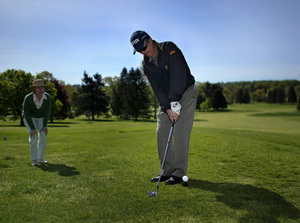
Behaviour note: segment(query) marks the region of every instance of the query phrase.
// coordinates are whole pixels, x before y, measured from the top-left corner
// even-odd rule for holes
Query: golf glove
[[[171,102],[171,110],[177,114],[180,115],[181,106],[179,102]]]

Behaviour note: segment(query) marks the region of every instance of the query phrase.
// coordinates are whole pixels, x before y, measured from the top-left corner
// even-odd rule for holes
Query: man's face
[[[157,48],[156,47],[156,46],[150,37],[149,39],[144,41],[144,47],[145,47],[147,48],[139,53],[143,54],[145,56],[150,57],[154,57],[156,53]]]
[[[44,87],[36,87],[35,89],[35,93],[39,95],[42,95],[44,93],[45,89]]]

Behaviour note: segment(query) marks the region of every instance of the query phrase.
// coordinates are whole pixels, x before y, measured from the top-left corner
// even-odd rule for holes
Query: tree
[[[142,73],[138,68],[134,70],[135,69],[131,68],[127,76],[128,92],[127,105],[128,105],[127,109],[130,115],[134,117],[137,122],[138,118],[139,117],[148,118],[149,112],[150,101],[149,97],[149,93],[147,84],[145,80],[145,76]]]
[[[233,104],[233,96],[231,90],[228,88],[224,88],[223,90],[223,94],[226,99],[227,103],[229,104]]]
[[[204,83],[200,84],[202,83],[197,84],[197,101],[196,108],[200,109],[198,110],[200,111],[202,110],[201,105],[205,101],[208,96],[207,95],[208,90],[207,88],[207,84],[210,85],[209,82],[205,82],[207,83]]]
[[[283,87],[278,87],[274,90],[276,90],[276,96],[275,94],[276,99],[276,103],[282,103],[286,102],[286,100],[285,91]]]
[[[111,84],[112,90],[112,98],[110,106],[111,106],[112,110],[112,114],[120,117],[124,119],[128,119],[125,112],[125,101],[127,96],[125,95],[126,91],[126,85],[125,78],[127,74],[127,69],[125,68],[124,67],[118,79],[116,79],[116,84]]]
[[[239,104],[243,103],[243,97],[244,99],[243,90],[241,87],[239,87],[235,89],[235,93],[236,103],[240,103]]]
[[[7,80],[5,75],[4,74],[0,74],[0,118],[3,120],[5,120],[7,115],[9,114],[10,109],[9,105],[11,102],[10,98],[10,94],[12,87],[12,83],[8,80]]]
[[[42,71],[44,72],[39,72],[41,73],[37,74],[37,76],[42,78],[43,79],[48,81],[46,82],[50,82],[54,80],[55,80],[55,79],[52,73],[51,73],[47,71]]]
[[[267,103],[275,103],[274,91],[273,93],[273,91],[275,90],[271,89],[268,89],[267,94]]]
[[[82,85],[79,87],[77,96],[74,102],[75,102],[77,111],[76,114],[78,115],[83,114],[86,112],[90,112],[93,120],[95,119],[95,115],[103,115],[107,114],[108,110],[108,99],[105,94],[105,92],[101,89],[104,87],[104,83],[101,75],[97,73],[92,77],[89,77],[87,73],[85,72],[84,72],[82,80]]]
[[[212,107],[212,102],[210,98],[208,98],[203,102],[202,102],[200,106],[200,110],[205,111],[207,110],[208,112]]]
[[[258,90],[254,90],[256,91],[252,93],[252,97],[253,101],[260,102],[264,102],[266,101],[266,97],[265,94],[264,89],[256,89]]]
[[[211,100],[212,102],[212,106],[214,110],[219,110],[220,107],[222,109],[227,108],[227,102],[222,92],[222,89],[218,88],[214,90],[212,94]]]
[[[243,103],[249,103],[251,99],[249,92],[249,90],[248,89],[244,89],[243,92]]]
[[[300,85],[296,85],[298,86],[295,86],[295,91],[297,95],[297,110],[300,111]]]
[[[152,86],[148,86],[149,98],[151,106],[154,107],[154,112],[153,110],[154,114],[153,116],[156,120],[157,116],[156,118],[157,112],[157,110],[159,106],[159,104],[154,92],[151,87]]]
[[[288,100],[287,98],[288,103],[294,104],[293,103],[297,102],[297,96],[295,91],[294,86],[290,85],[289,86],[288,85],[286,89],[287,93],[287,96]]]
[[[24,126],[23,120],[22,118],[23,102],[25,95],[31,92],[30,86],[32,83],[33,77],[30,73],[26,73],[22,70],[16,70],[12,69],[6,71],[0,75],[1,89],[1,100],[0,105],[2,118],[4,118],[4,120],[7,115],[11,115],[11,119],[14,120],[20,119],[20,126]]]
[[[283,88],[281,87],[274,87],[276,88],[272,88],[268,90],[267,97],[267,102],[270,103],[284,103],[285,101],[285,92]]]
[[[0,81],[1,85],[0,92],[0,106],[1,110],[0,115],[3,120],[8,115],[10,115],[12,120],[20,119],[20,126],[24,126],[23,118],[22,117],[23,105],[24,97],[33,90],[30,87],[34,78],[31,74],[26,72],[22,70],[16,70],[12,69],[6,71],[0,75]],[[56,91],[54,85],[46,82],[48,84],[47,91],[51,96],[51,100],[53,104],[53,94],[55,97]],[[40,76],[36,78],[42,78]],[[51,109],[52,111],[52,106]]]
[[[223,94],[223,89],[220,84],[210,84],[209,82],[205,82],[205,83],[198,85],[197,90],[198,90],[198,94],[197,97],[199,98],[200,110],[203,110],[203,108],[208,109],[212,108],[211,107],[215,110],[219,110],[219,108],[223,108],[221,109],[227,108],[227,102]],[[211,102],[211,106],[207,105],[207,99],[209,98]],[[200,98],[202,102],[200,104]],[[201,96],[198,95],[200,94]],[[201,107],[202,104],[202,109]]]
[[[150,101],[149,94],[150,94],[148,86],[144,76],[139,68],[135,69],[135,71],[132,67],[128,73],[127,68],[123,68],[117,86],[113,90],[113,99],[111,105],[113,114],[118,116],[124,119],[128,119],[132,117],[136,120],[138,120],[138,117],[149,118],[149,113]]]
[[[53,83],[57,91],[57,96],[55,97],[55,101],[59,100],[58,101],[62,104],[58,107],[60,108],[56,114],[54,114],[54,117],[57,119],[65,119],[70,116],[70,111],[71,107],[70,96],[68,92],[65,87],[64,83],[55,79],[51,80],[51,82],[52,83]]]

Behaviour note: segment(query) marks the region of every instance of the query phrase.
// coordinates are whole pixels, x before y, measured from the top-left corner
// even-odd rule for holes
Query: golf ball
[[[188,176],[183,176],[182,179],[185,183],[186,182],[189,180]]]

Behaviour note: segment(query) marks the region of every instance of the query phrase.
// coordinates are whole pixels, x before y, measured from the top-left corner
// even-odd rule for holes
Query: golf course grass
[[[243,105],[234,104],[229,106],[227,110],[218,112],[196,112],[191,138],[188,173],[189,182],[167,187],[162,181],[157,197],[149,197],[146,191],[155,191],[157,184],[150,182],[151,177],[158,176],[160,169],[156,146],[156,121],[122,121],[114,118],[89,121],[83,118],[59,120],[49,124],[48,140],[44,159],[49,161],[48,165],[31,166],[28,136],[25,127],[19,127],[19,121],[0,121],[0,222],[143,222],[247,222],[251,223],[262,222],[300,222],[300,114],[294,105],[249,104]]]

